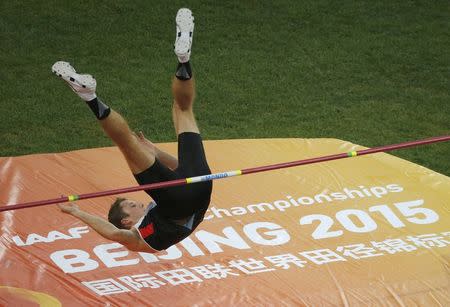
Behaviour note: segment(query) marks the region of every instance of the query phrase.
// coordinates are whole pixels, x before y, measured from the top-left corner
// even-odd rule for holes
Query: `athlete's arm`
[[[175,170],[178,166],[178,160],[174,157],[168,153],[161,150],[145,137],[142,131],[139,131],[136,135],[137,138],[144,147],[151,151],[154,155],[161,163],[167,167],[172,170]]]
[[[143,244],[142,240],[136,230],[119,229],[114,225],[107,221],[97,216],[90,214],[79,209],[77,205],[73,204],[66,205],[58,204],[62,212],[69,214],[79,219],[88,225],[93,229],[99,234],[105,238],[119,243],[123,245],[129,249],[135,251],[148,251]]]

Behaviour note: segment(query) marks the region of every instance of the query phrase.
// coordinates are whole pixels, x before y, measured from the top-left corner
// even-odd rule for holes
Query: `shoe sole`
[[[84,88],[95,88],[96,82],[94,78],[90,75],[83,75],[77,74],[74,68],[67,62],[62,61],[58,61],[52,66],[52,70],[56,75],[60,77],[67,82],[68,82],[71,87],[73,87],[73,85]]]
[[[175,43],[175,53],[181,55],[185,54],[189,52],[191,47],[194,27],[194,18],[190,9],[184,8],[178,10],[176,17],[177,33],[177,39]],[[190,37],[185,36],[181,37],[181,33],[185,33],[188,32]]]

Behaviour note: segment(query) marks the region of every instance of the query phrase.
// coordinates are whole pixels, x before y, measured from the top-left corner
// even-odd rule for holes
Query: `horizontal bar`
[[[0,212],[47,205],[94,198],[114,195],[146,190],[152,190],[194,183],[221,179],[236,176],[268,171],[316,163],[334,160],[354,157],[381,152],[385,152],[400,149],[448,141],[450,140],[450,135],[445,136],[441,136],[389,145],[381,146],[362,150],[324,156],[313,158],[294,161],[238,170],[188,178],[156,183],[137,186],[103,191],[76,195],[62,196],[58,198],[43,200],[14,204],[9,204],[0,206]]]

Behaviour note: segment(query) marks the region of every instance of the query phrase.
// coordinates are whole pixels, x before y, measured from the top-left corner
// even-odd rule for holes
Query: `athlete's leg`
[[[196,122],[193,110],[193,103],[195,96],[195,83],[193,79],[187,80],[180,80],[175,77],[172,82],[172,90],[174,101],[172,107],[172,112],[175,129],[177,135],[178,135],[184,132],[190,132],[199,133],[199,129]]]
[[[184,178],[202,175],[210,174],[211,172],[207,163],[202,141],[194,115],[193,108],[193,104],[195,97],[195,81],[192,76],[192,70],[189,61],[190,57],[194,25],[192,13],[189,9],[180,9],[176,17],[177,33],[174,48],[175,53],[178,59],[178,66],[172,82],[172,89],[173,99],[172,112],[174,125],[178,138],[178,167],[175,171],[178,177]],[[173,187],[177,189],[176,193],[171,193],[171,198],[174,200],[165,206],[160,206],[160,212],[175,219],[180,219],[184,218],[183,222],[190,220],[196,223],[203,217],[203,211],[208,205],[210,198],[212,186],[212,182],[205,182],[187,186]]]
[[[132,132],[127,123],[121,115],[112,110],[97,97],[95,92],[96,88],[96,80],[90,75],[85,75],[77,74],[75,70],[69,63],[60,61],[55,63],[52,68],[53,72],[66,81],[75,93],[85,100],[87,104],[96,116],[101,126],[105,132],[119,148],[123,154],[133,174],[137,174],[149,168],[154,163],[155,159],[154,155],[151,151],[145,150],[145,147],[139,142],[137,138]]]
[[[98,121],[105,132],[120,149],[128,164],[133,174],[138,174],[149,168],[155,162],[155,158],[152,152],[145,149],[145,147],[139,142],[137,138],[131,130],[123,117],[118,113],[111,109],[111,113],[106,118]]]
[[[192,76],[192,71],[189,60],[190,60],[194,26],[194,18],[191,11],[185,8],[181,8],[177,13],[176,20],[176,38],[174,46],[174,51],[177,56],[179,62],[175,76],[172,82],[172,92],[174,100],[172,111],[174,124],[177,135],[178,135],[184,132],[191,132],[200,133],[196,123],[193,111],[193,103],[195,96],[195,82]]]

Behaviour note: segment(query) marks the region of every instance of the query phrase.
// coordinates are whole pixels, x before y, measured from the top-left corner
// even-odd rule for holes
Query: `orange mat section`
[[[0,306],[135,306],[168,305],[210,306],[285,305],[325,306],[332,305],[439,306],[450,305],[450,178],[388,154],[381,153],[215,181],[212,202],[205,220],[188,239],[156,255],[128,251],[119,244],[104,239],[75,218],[64,214],[54,205],[0,213],[1,232],[0,245]],[[118,150],[112,147],[62,153],[0,158],[0,201],[1,205],[132,186],[136,184]],[[206,141],[205,146],[212,172],[219,172],[265,165],[363,149],[363,147],[335,139],[264,139],[249,140]],[[85,211],[105,217],[114,196],[77,202]],[[143,191],[124,195],[144,201],[150,200]],[[177,144],[159,144],[165,150],[175,153]]]

